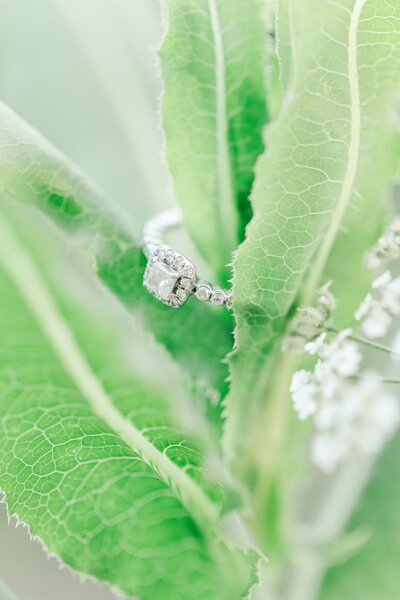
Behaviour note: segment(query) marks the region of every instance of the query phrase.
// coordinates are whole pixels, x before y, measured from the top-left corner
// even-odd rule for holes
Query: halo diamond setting
[[[231,308],[231,290],[212,286],[208,283],[197,280],[195,265],[184,256],[162,242],[162,234],[165,230],[181,225],[181,212],[177,209],[171,209],[151,219],[145,226],[143,233],[143,248],[148,261],[144,274],[143,285],[152,295],[164,304],[177,308],[183,305],[189,296],[193,295],[202,301]]]
[[[194,265],[183,256],[167,246],[160,246],[149,261],[144,274],[144,285],[150,293],[163,303],[177,308],[185,302],[193,289],[195,285],[195,270]]]

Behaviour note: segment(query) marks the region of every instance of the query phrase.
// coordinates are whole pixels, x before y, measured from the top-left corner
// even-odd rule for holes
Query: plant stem
[[[308,527],[300,522],[289,523],[288,529],[292,532],[291,539],[293,547],[304,548],[302,552],[295,551],[290,561],[280,587],[272,596],[273,600],[317,600],[325,572],[329,565],[321,556],[318,551],[319,544],[325,545],[337,538],[344,529],[369,479],[374,460],[368,457],[362,460],[353,462],[342,467],[332,481],[331,487],[323,502],[318,500],[321,487],[321,480],[318,473],[306,496],[310,504],[317,499],[314,521]]]
[[[380,378],[379,380],[381,383],[388,384],[400,384],[400,378]],[[350,377],[350,379],[365,380],[370,380],[372,381],[376,379],[372,376],[370,378],[367,374],[367,376],[360,374],[362,375],[355,375]]]
[[[400,357],[400,352],[397,351],[389,347],[384,345],[377,342],[372,341],[357,335],[351,334],[348,338],[359,343],[364,345],[395,356]],[[329,327],[327,331],[336,333],[340,333],[338,329],[334,327]]]
[[[325,567],[322,561],[321,562],[315,554],[304,556],[298,561],[291,565],[286,574],[285,580],[281,590],[278,593],[277,600],[317,600],[317,594],[321,584],[325,571]]]
[[[282,449],[285,439],[287,423],[287,412],[290,381],[299,359],[296,355],[284,354],[279,360],[274,371],[275,375],[274,380],[268,394],[269,397],[264,411],[259,417],[257,429],[254,436],[254,453],[258,476],[253,489],[254,498],[253,503],[253,529],[256,533],[262,546],[265,549],[265,528],[259,524],[264,524],[266,511],[272,486],[282,457]]]

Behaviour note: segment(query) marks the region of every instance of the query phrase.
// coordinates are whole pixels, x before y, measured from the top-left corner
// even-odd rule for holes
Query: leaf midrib
[[[357,39],[358,25],[361,12],[366,0],[356,0],[350,19],[348,42],[348,64],[351,128],[347,167],[338,200],[326,235],[306,281],[301,304],[306,307],[311,303],[322,276],[340,225],[350,200],[357,169],[360,144],[361,127],[360,100],[358,80],[357,53]],[[266,359],[260,369],[257,381],[250,391],[247,400],[248,406],[257,407],[265,392],[266,384],[270,374],[271,365],[270,360]],[[284,355],[278,362],[277,371],[286,373],[285,377],[287,381],[286,388],[289,389],[289,385],[292,374],[298,364],[295,356],[289,357]],[[267,402],[264,414],[259,415],[255,430],[252,430],[253,439],[258,443],[262,436],[267,436],[268,413],[271,408]],[[236,416],[239,422],[233,422],[234,418],[231,411],[231,419],[225,427],[225,448],[228,453],[232,444],[230,440],[240,428],[240,415]],[[289,368],[287,361],[291,364]],[[292,39],[292,44],[296,41]],[[280,400],[286,401],[286,398]]]
[[[204,527],[216,521],[218,516],[218,509],[195,482],[163,453],[150,443],[139,430],[116,409],[110,397],[88,362],[67,322],[58,308],[57,304],[39,269],[6,221],[0,215],[0,263],[17,289],[58,359],[94,412],[98,416],[166,483],[180,500],[199,526]]]
[[[229,149],[226,86],[226,69],[223,39],[216,0],[208,0],[211,26],[214,43],[215,71],[216,117],[216,140],[217,162],[217,187],[219,194],[215,204],[218,227],[221,235],[221,242],[231,253],[236,247],[238,242],[237,231],[237,215],[232,182],[232,173]]]
[[[313,300],[316,289],[320,283],[322,277],[340,226],[349,204],[357,171],[358,161],[360,148],[361,126],[360,94],[359,89],[357,54],[357,35],[361,12],[366,0],[356,0],[350,19],[348,39],[348,73],[350,104],[350,139],[347,166],[338,200],[329,225],[328,230],[320,247],[313,267],[310,271],[302,299],[302,306],[308,306]]]

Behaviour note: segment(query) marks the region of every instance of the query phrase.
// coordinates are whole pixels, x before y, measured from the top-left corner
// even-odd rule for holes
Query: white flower
[[[361,360],[361,355],[356,344],[348,340],[351,330],[344,330],[335,337],[332,342],[326,342],[326,333],[321,334],[313,341],[306,344],[306,349],[310,355],[315,355],[319,357],[313,371],[302,370],[294,373],[290,387],[294,408],[301,420],[305,419],[316,412],[322,401],[330,401],[339,393],[342,386],[343,377],[355,374],[358,370]]]
[[[332,369],[329,361],[325,361],[319,360],[316,364],[314,371],[316,378],[318,379],[321,390],[320,395],[321,399],[329,401],[337,395],[342,385],[342,378],[337,375]]]
[[[332,282],[328,282],[316,291],[316,297],[315,306],[307,307],[298,309],[297,313],[290,325],[288,333],[283,342],[283,350],[290,352],[300,353],[304,351],[306,341],[312,339],[328,327],[332,313],[336,307],[336,301],[330,290]]]
[[[391,275],[389,271],[386,271],[378,277],[372,282],[372,286],[374,289],[378,289],[386,286],[392,279]]]
[[[309,308],[299,309],[298,311],[298,315],[296,323],[296,332],[306,337],[310,337],[320,330],[324,323],[324,313],[320,308],[316,307],[307,307]]]
[[[375,307],[364,321],[362,325],[362,330],[366,337],[372,339],[376,339],[384,336],[387,332],[391,324],[392,320],[391,316],[385,311],[379,307]]]
[[[362,330],[365,335],[372,339],[378,338],[384,336],[387,332],[394,318],[400,315],[400,277],[393,279],[390,272],[386,271],[372,282],[373,289],[377,291],[378,296],[374,297],[370,294],[367,295],[355,313],[355,318],[362,321]]]
[[[388,281],[386,285],[380,286],[381,290],[381,301],[386,310],[394,316],[398,316],[400,313],[400,277],[393,280]]]
[[[318,385],[311,371],[301,370],[293,373],[290,389],[292,396],[294,407],[300,419],[303,420],[315,413],[317,407],[317,403],[316,399],[318,391]]]
[[[380,258],[375,254],[371,251],[366,257],[365,263],[366,263],[367,268],[371,269],[371,270],[379,268],[382,262]]]
[[[330,290],[333,282],[329,281],[318,289],[316,294],[317,298],[317,303],[321,306],[325,308],[330,315],[336,308],[336,300],[334,296]]]
[[[343,449],[337,442],[335,436],[328,434],[316,434],[311,442],[310,455],[312,463],[325,473],[329,474],[335,471],[337,467],[343,460]]]
[[[326,402],[322,404],[315,418],[315,425],[319,431],[326,431],[334,428],[340,418],[341,405],[333,400],[332,402]]]
[[[334,471],[343,461],[358,453],[377,454],[399,425],[400,413],[396,398],[386,392],[378,374],[374,372],[359,373],[362,356],[357,344],[348,338],[352,333],[351,328],[340,332],[328,343],[326,332],[305,346],[308,354],[319,357],[313,371],[301,370],[293,375],[290,389],[294,407],[300,419],[305,419],[313,414],[316,432],[311,444],[311,460],[318,468],[327,473]],[[382,288],[388,283],[388,278],[382,281]]]
[[[365,317],[367,315],[368,315],[372,308],[373,304],[373,299],[372,294],[368,293],[355,313],[355,319],[358,321]]]
[[[400,257],[400,217],[396,216],[385,233],[367,255],[366,258],[366,263],[369,269],[375,269],[379,267],[383,264]]]
[[[320,404],[315,416],[315,424],[317,431],[311,445],[311,459],[316,466],[325,472],[332,472],[347,458],[358,453],[377,454],[394,433],[399,425],[400,413],[397,399],[384,390],[379,375],[374,372],[365,372],[360,380],[356,381],[344,380],[338,394],[329,401],[325,401]]]
[[[375,372],[371,371],[364,374],[364,378],[355,386],[353,391],[354,397],[357,407],[352,416],[352,422],[355,433],[353,443],[355,449],[364,452],[371,454],[375,454],[380,451],[384,444],[394,433],[398,427],[400,414],[398,401],[396,397],[386,392],[383,388],[380,376]]]
[[[311,355],[318,355],[320,356],[323,351],[325,347],[326,332],[325,332],[320,335],[314,340],[309,342],[305,345],[305,350]]]
[[[331,369],[341,376],[345,377],[353,375],[358,371],[361,362],[362,356],[356,343],[349,341],[340,343],[340,345],[333,349],[328,359]]]
[[[325,370],[331,371],[340,376],[349,376],[357,373],[361,362],[361,354],[358,348],[357,344],[347,339],[352,333],[352,329],[347,329],[340,332],[333,341],[329,343],[325,342],[326,338],[326,333],[321,334],[313,341],[306,344],[305,349],[310,355],[316,355],[325,361]]]

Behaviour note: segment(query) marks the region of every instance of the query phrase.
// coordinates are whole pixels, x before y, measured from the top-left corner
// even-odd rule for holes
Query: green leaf
[[[292,40],[293,31],[291,29],[293,16],[291,10],[292,3],[285,0],[277,0],[276,7],[276,51],[279,68],[279,75],[282,93],[283,94],[287,92],[291,85],[290,78],[294,64],[295,40]]]
[[[186,226],[203,254],[219,276],[221,283],[225,284],[230,274],[225,266],[231,261],[231,254],[243,238],[244,228],[250,216],[248,197],[253,178],[254,164],[263,147],[262,129],[267,119],[263,72],[264,49],[266,45],[266,32],[261,21],[260,2],[256,0],[244,2],[236,0],[191,0],[183,3],[178,0],[166,0],[168,30],[160,52],[164,87],[162,115],[166,139],[166,154],[177,198],[182,208]]]
[[[333,290],[339,302],[335,317],[338,327],[348,327],[353,321],[353,314],[370,287],[371,275],[364,267],[363,260],[365,252],[373,246],[385,227],[391,202],[392,181],[399,171],[400,141],[399,83],[398,65],[400,58],[400,5],[393,0],[382,6],[378,0],[370,0],[363,5],[357,34],[358,48],[358,79],[361,107],[361,123],[360,148],[354,185],[349,208],[344,216],[342,226],[338,232],[326,269],[325,278],[334,281]]]
[[[194,378],[201,381],[212,390],[225,393],[227,368],[221,361],[231,347],[231,318],[226,312],[193,300],[176,311],[154,300],[142,286],[145,258],[128,222],[121,225],[114,215],[112,207],[92,184],[86,182],[81,175],[66,159],[35,131],[4,105],[0,105],[0,188],[3,199],[37,206],[67,232],[68,237],[88,253],[101,280],[130,311],[140,315],[147,326]]]
[[[400,524],[398,516],[398,508],[400,500],[400,486],[398,480],[398,475],[400,464],[400,439],[398,435],[395,441],[389,446],[376,467],[374,475],[361,500],[360,504],[348,525],[347,530],[351,531],[355,528],[368,528],[370,535],[370,540],[356,556],[344,564],[334,567],[329,570],[318,597],[322,600],[335,600],[340,597],[355,600],[394,600],[398,595],[398,558],[400,551]]]
[[[242,553],[226,547],[217,537],[216,529],[221,498],[219,488],[202,466],[207,456],[206,449],[184,432],[172,409],[173,402],[159,384],[151,384],[137,373],[121,350],[124,338],[135,333],[109,308],[110,298],[100,310],[100,292],[87,281],[80,285],[79,296],[88,300],[86,309],[67,299],[67,286],[76,287],[61,262],[55,272],[49,266],[56,249],[49,243],[37,254],[33,253],[26,225],[18,229],[24,233],[24,244],[16,236],[7,218],[0,218],[0,283],[1,289],[0,334],[2,342],[0,350],[0,488],[5,495],[9,513],[28,525],[31,534],[40,537],[48,551],[57,554],[70,568],[108,582],[125,594],[138,596],[143,600],[162,599],[237,600],[248,590],[253,578],[251,560]]]
[[[282,108],[275,123],[267,131],[268,147],[258,163],[252,197],[254,217],[247,229],[247,239],[240,247],[234,262],[234,308],[237,316],[236,351],[232,359],[232,391],[228,400],[226,442],[227,449],[246,463],[256,447],[268,468],[269,438],[278,439],[275,454],[279,457],[279,445],[284,439],[285,404],[290,377],[296,362],[291,356],[273,355],[290,317],[298,304],[308,305],[312,302],[316,287],[323,281],[329,259],[341,244],[346,244],[348,256],[359,259],[382,225],[382,205],[387,187],[397,169],[399,144],[399,128],[394,119],[395,100],[398,94],[399,34],[399,5],[393,0],[388,2],[339,0],[324,2],[317,0],[296,0],[287,4],[294,59]],[[343,224],[351,226],[346,238],[339,233]],[[348,285],[348,280],[342,278],[341,288]]]

